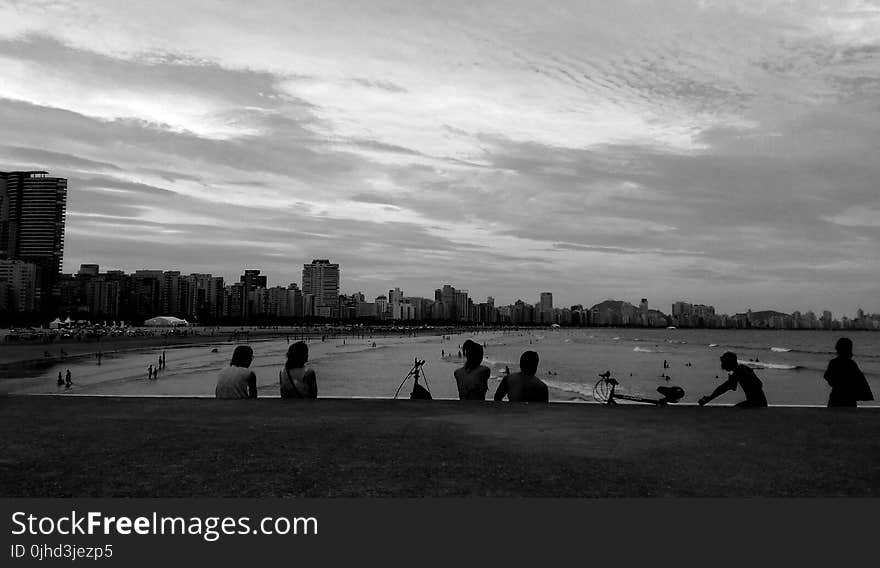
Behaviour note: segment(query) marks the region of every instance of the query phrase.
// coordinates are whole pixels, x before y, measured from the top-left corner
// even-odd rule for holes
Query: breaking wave
[[[798,365],[794,365],[773,363],[767,363],[759,362],[750,361],[742,363],[747,366],[754,369],[788,370],[794,370],[802,368],[802,367]]]

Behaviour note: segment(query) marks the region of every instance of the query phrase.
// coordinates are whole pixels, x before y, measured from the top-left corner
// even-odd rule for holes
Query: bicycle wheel
[[[604,379],[600,379],[595,385],[593,391],[593,397],[597,402],[606,403],[608,402],[613,386],[609,382]]]

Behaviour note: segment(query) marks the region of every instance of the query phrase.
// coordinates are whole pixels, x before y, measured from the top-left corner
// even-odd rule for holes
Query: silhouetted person
[[[257,398],[256,374],[249,368],[253,360],[253,351],[251,347],[241,344],[234,349],[230,365],[219,373],[215,393],[217,399],[234,399]]]
[[[71,372],[68,368],[66,371],[65,380],[66,388],[70,388],[72,385],[72,376]]]
[[[482,364],[484,351],[481,345],[468,339],[463,345],[463,350],[466,360],[464,366],[456,370],[454,374],[458,389],[460,400],[485,400],[488,389],[488,380],[491,373],[490,369]]]
[[[512,374],[503,378],[494,396],[494,401],[502,401],[506,395],[510,402],[549,402],[549,392],[545,383],[536,377],[539,360],[538,354],[533,351],[526,351],[520,357],[520,372]]]
[[[287,352],[287,361],[279,373],[280,393],[282,398],[317,398],[316,374],[312,369],[305,366],[308,360],[308,347],[305,342],[300,341],[291,345]]]
[[[857,400],[874,400],[870,387],[865,377],[853,359],[853,342],[848,338],[840,338],[835,346],[838,356],[830,361],[824,377],[831,387],[827,407],[857,407]]]
[[[747,399],[734,406],[741,407],[767,407],[768,405],[760,380],[751,368],[738,362],[736,354],[731,352],[726,352],[720,358],[722,369],[729,372],[728,380],[715,389],[712,394],[700,398],[698,402],[702,406],[728,391],[735,391],[739,383]]]
[[[58,373],[57,386],[60,387],[64,385],[65,383],[63,378],[62,377],[62,373],[60,370]]]

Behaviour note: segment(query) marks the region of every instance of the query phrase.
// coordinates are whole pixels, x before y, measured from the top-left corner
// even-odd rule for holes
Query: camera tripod
[[[425,364],[425,360],[420,360],[416,358],[412,367],[408,373],[403,379],[394,396],[394,399],[397,399],[400,391],[405,382],[411,377],[413,378],[413,389],[410,395],[410,399],[415,400],[429,400],[433,398],[430,392],[427,377],[422,368]],[[419,382],[420,377],[424,377],[427,388],[420,385]]]

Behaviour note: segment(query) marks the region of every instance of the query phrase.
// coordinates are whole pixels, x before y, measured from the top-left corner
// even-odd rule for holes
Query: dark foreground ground
[[[442,401],[322,400],[317,401],[101,398],[0,396],[0,495],[7,497],[100,497],[551,496],[584,497],[659,496],[877,496],[880,482],[880,411],[789,408],[747,410],[724,407],[610,407],[571,404],[531,405]]]

